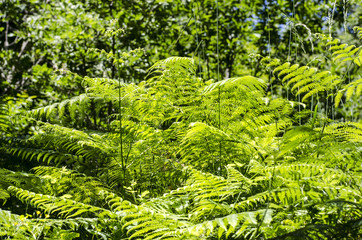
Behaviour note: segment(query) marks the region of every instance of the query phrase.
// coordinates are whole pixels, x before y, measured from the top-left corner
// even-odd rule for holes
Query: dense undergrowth
[[[0,158],[0,237],[6,239],[358,239],[362,237],[362,178],[361,67],[362,59],[361,46],[342,44],[339,40],[317,34],[313,36],[332,56],[328,61],[334,69],[321,69],[257,55],[250,56],[265,73],[259,78],[249,75],[221,80],[201,79],[194,59],[181,57],[166,58],[149,69],[146,79],[137,84],[113,79],[84,77],[68,72],[59,73],[82,83],[85,93],[54,104],[29,110],[14,110],[14,104],[7,102],[1,103],[0,128],[1,139]],[[131,52],[108,54],[116,69],[124,67],[130,58],[138,58],[139,49]],[[345,69],[353,69],[353,74],[343,74]],[[361,36],[362,28],[356,28],[357,37]],[[90,48],[93,54],[105,54]]]

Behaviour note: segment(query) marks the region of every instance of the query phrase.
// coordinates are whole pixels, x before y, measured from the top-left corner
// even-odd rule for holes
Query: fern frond
[[[160,61],[155,64],[148,70],[148,74],[146,78],[148,78],[153,74],[163,74],[160,76],[169,76],[177,74],[181,77],[189,76],[193,76],[194,75],[196,70],[196,66],[193,59],[192,58],[180,57],[171,57],[164,60]]]
[[[70,114],[71,119],[75,119],[77,114],[80,114],[81,116],[85,115],[85,112],[89,103],[91,99],[86,94],[82,94],[80,95],[63,101],[59,103],[55,103],[47,106],[34,109],[28,112],[29,116],[34,118],[37,119],[43,119],[41,118],[49,119],[56,118],[57,114],[61,119],[65,114],[65,112],[66,106],[69,111],[69,116]]]
[[[183,220],[184,217],[180,217],[176,215],[164,212],[164,211],[159,212],[142,205],[138,206],[134,205],[127,201],[123,200],[119,197],[111,193],[106,193],[106,199],[108,200],[112,210],[114,212],[121,218],[122,227],[127,233],[131,239],[138,237],[141,237],[145,239],[153,239],[153,237],[159,236],[161,237],[170,232],[180,227],[190,226],[188,222]]]
[[[219,88],[220,87],[224,87],[223,91],[231,90],[233,88],[240,88],[244,91],[258,91],[262,94],[264,93],[266,86],[266,84],[260,79],[250,76],[244,76],[246,77],[232,78],[227,79],[214,83],[213,83],[207,86],[203,89],[202,94],[207,94],[214,91],[214,90]]]
[[[38,134],[32,136],[28,141],[30,143],[46,143],[46,149],[42,150],[38,150],[41,152],[45,151],[49,151],[50,153],[54,152],[58,152],[63,153],[66,157],[70,157],[70,160],[77,160],[81,161],[89,159],[94,159],[99,155],[105,156],[112,153],[114,145],[107,138],[102,135],[98,134],[94,132],[89,134],[82,131],[77,130],[53,124],[45,123],[41,123],[40,130]],[[78,158],[75,158],[70,155],[78,156]]]
[[[31,216],[27,214],[26,216],[22,215],[12,214],[11,212],[0,209],[0,237],[4,237],[16,239],[34,239],[44,237],[51,239],[59,238],[66,239],[72,239],[81,235],[76,231],[82,228],[93,235],[101,237],[102,235],[107,237],[107,234],[94,232],[92,229],[97,227],[101,227],[98,219],[88,218],[64,219],[38,218],[31,218]],[[106,237],[102,239],[108,239]]]
[[[362,27],[359,27],[357,26],[352,29],[357,33],[357,34],[360,40],[362,39]]]
[[[221,164],[221,160],[225,163],[230,161],[236,156],[240,154],[245,153],[250,154],[250,150],[247,146],[245,142],[241,142],[235,139],[231,136],[224,132],[216,128],[203,123],[192,123],[189,129],[183,139],[181,143],[182,148],[180,149],[180,153],[181,153],[185,162],[191,165],[192,164],[202,168],[214,165],[217,167]],[[220,155],[220,146],[221,148],[221,154],[222,159],[219,159]]]
[[[289,84],[288,84],[289,82],[290,81],[291,81],[299,76],[300,78],[304,77],[304,73],[308,70],[309,70],[309,67],[307,66],[303,66],[296,69],[296,70],[290,73],[284,77],[283,76],[282,82],[288,81],[288,82],[287,85],[291,85]]]
[[[273,70],[273,74],[278,73],[276,72],[281,72],[278,74],[284,75],[282,74],[287,74],[287,72],[283,72],[283,70],[289,69],[289,68],[291,64],[290,62],[287,62],[277,67]]]
[[[107,100],[118,100],[119,96],[119,88],[121,88],[122,94],[122,99],[126,98],[129,93],[136,92],[137,90],[137,86],[133,84],[126,84],[113,79],[103,78],[93,78],[85,77],[84,80],[84,84],[88,87],[86,88],[87,92],[87,95],[90,96],[97,97],[101,97]]]
[[[5,134],[9,129],[10,125],[9,112],[5,104],[0,104],[0,132],[1,134]]]
[[[64,198],[60,198],[47,195],[39,194],[32,192],[19,188],[13,186],[9,186],[8,190],[11,194],[15,196],[20,200],[29,204],[35,208],[39,209],[50,214],[55,214],[61,217],[66,218],[72,218],[82,216],[93,216],[113,218],[117,216],[112,212],[106,209],[86,204],[81,203],[71,200]]]
[[[11,213],[10,211],[6,211],[0,208],[0,237],[3,238],[30,239],[31,235],[40,237],[41,233],[42,232],[37,229],[32,229],[31,222],[23,216],[20,216],[16,214]]]
[[[339,76],[332,74],[327,71],[318,72],[318,69],[314,68],[310,68],[307,66],[303,66],[299,67],[297,64],[290,67],[290,63],[277,66],[274,70],[275,72],[280,71],[277,77],[281,78],[282,82],[287,82],[287,86],[292,86],[292,90],[298,89],[296,95],[305,94],[302,99],[302,102],[306,101],[310,97],[316,95],[321,92],[325,92],[330,90],[334,91],[335,87],[343,82]],[[271,61],[268,56],[266,61],[267,62]]]
[[[73,200],[88,204],[91,204],[99,206],[102,204],[102,198],[100,193],[104,191],[109,191],[110,189],[106,186],[98,179],[77,172],[73,170],[70,170],[64,167],[60,168],[44,166],[40,166],[33,169],[36,175],[41,177],[44,182],[42,186],[43,190],[42,192],[46,194],[50,194],[53,196],[64,196],[71,197]]]
[[[317,69],[315,68],[311,68],[307,70],[306,70],[303,75],[302,75],[295,77],[288,82],[287,86],[288,86],[292,83],[296,82],[293,87],[292,90],[293,91],[299,87],[304,85],[309,82],[312,82],[313,80],[310,76],[314,75],[317,71]],[[297,94],[298,96],[298,93]]]
[[[0,200],[2,200],[6,201],[10,196],[7,190],[8,187],[11,186],[23,187],[27,189],[38,189],[41,183],[41,179],[33,174],[21,172],[16,172],[1,168],[0,169],[0,175],[2,176],[0,179]]]
[[[361,45],[360,47],[356,47],[355,45],[348,46],[348,44],[342,43],[341,44],[339,39],[333,39],[322,34],[316,34],[317,38],[319,38],[324,42],[326,46],[330,46],[328,50],[332,53],[333,61],[336,61],[342,59],[342,62],[351,61],[353,61],[356,65],[361,66]],[[358,33],[358,27],[354,28],[356,33],[357,31]]]
[[[286,75],[285,77],[289,75],[291,73],[298,69],[300,65],[299,64],[295,64],[290,67],[289,68],[290,64],[285,65],[287,66],[287,68],[281,71],[280,72],[278,75],[279,78],[284,75]]]
[[[328,125],[325,129],[325,133],[336,137],[343,141],[349,141],[357,143],[361,143],[362,141],[362,124],[354,122],[343,122],[345,123],[340,123]]]
[[[44,162],[48,164],[54,163],[54,164],[58,165],[62,163],[66,163],[71,164],[77,161],[79,161],[79,157],[71,154],[63,153],[51,150],[47,150],[32,148],[12,147],[7,149],[7,150],[11,155],[16,156],[22,159],[31,161],[35,160],[39,162]]]
[[[189,236],[187,235],[195,236],[202,239],[213,236],[219,239],[224,235],[226,239],[230,236],[237,238],[243,236],[249,236],[251,237],[256,234],[258,223],[264,227],[268,226],[271,222],[272,218],[273,210],[269,209],[262,209],[262,210],[246,212],[239,213],[227,215],[227,216],[208,221],[185,228],[181,228],[173,233],[166,234],[169,235],[175,234],[177,236]],[[264,218],[259,223],[258,219],[260,219],[263,214]]]
[[[346,94],[346,99],[347,101],[350,100],[353,95],[353,94],[358,98],[360,98],[362,91],[362,79],[358,79],[358,80],[353,81],[346,85],[341,89],[337,92],[335,99],[335,107],[338,107],[344,94]]]

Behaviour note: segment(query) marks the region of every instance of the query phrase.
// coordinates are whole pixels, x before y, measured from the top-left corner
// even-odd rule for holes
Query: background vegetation
[[[5,0],[0,2],[0,216],[0,238],[5,239],[360,239],[362,235],[362,150],[362,85],[361,70],[362,10],[359,1],[348,0],[332,1],[263,0],[243,1],[170,1],[166,0],[130,1],[67,0],[53,1],[29,0]]]

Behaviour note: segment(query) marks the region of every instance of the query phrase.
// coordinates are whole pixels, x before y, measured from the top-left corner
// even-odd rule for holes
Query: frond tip
[[[151,75],[156,75],[160,74],[165,77],[168,76],[175,76],[180,77],[195,76],[196,66],[193,59],[192,58],[182,57],[171,57],[164,60],[160,61],[155,64],[148,70],[148,74],[146,78],[146,79],[150,79]]]

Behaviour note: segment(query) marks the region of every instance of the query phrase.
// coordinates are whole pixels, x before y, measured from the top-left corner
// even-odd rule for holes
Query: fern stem
[[[270,27],[270,18],[268,8],[269,3],[267,0],[266,5],[267,19],[268,39],[268,45],[267,49],[269,57],[270,59],[271,57],[271,44]],[[272,76],[272,72],[270,69],[269,74],[270,91],[271,97],[273,96]]]
[[[115,65],[112,61],[111,74],[112,74],[111,78],[114,79],[115,77],[115,73],[116,71],[115,66]],[[112,53],[115,54],[115,37],[113,34],[112,39]]]
[[[216,48],[217,46],[217,81],[221,80],[219,78],[220,69],[219,62],[219,13],[218,8],[219,8],[218,4],[218,0],[216,2],[217,5],[216,12],[217,27],[216,32],[217,33],[216,37],[217,41]]]
[[[121,81],[120,78],[118,82],[119,84],[118,94],[119,100],[119,116],[120,126],[119,124],[120,130],[120,151],[121,165],[123,174],[122,192],[124,195],[124,191],[126,172],[125,164],[123,154],[123,131],[122,126],[123,128],[122,121],[123,116],[122,113],[122,103],[121,86]]]
[[[216,1],[217,5],[216,11],[217,23],[217,80],[219,83],[220,79],[220,71],[219,52],[219,12],[218,0]],[[221,87],[219,84],[218,93],[218,128],[221,129]],[[220,169],[221,163],[222,152],[221,139],[219,142],[219,161],[218,172],[220,175],[221,167]]]
[[[329,15],[329,20],[328,25],[329,23],[328,29],[329,33],[329,37],[331,37],[331,31],[333,23],[333,19],[336,6],[336,4],[337,0],[335,0],[335,3],[334,1],[333,6],[332,13],[327,14]]]
[[[194,11],[195,31],[196,29],[196,38],[197,48],[196,48],[198,60],[198,69],[200,76],[201,79],[201,69],[200,56],[199,47],[203,41],[199,41],[198,30],[197,20],[196,15],[196,11]],[[196,2],[195,1],[196,7],[197,13],[199,9],[198,7],[198,3]],[[192,9],[194,5],[193,3],[192,7]]]
[[[291,61],[291,50],[292,34],[292,27],[290,23],[289,41],[288,46],[288,56],[287,60],[290,61]],[[293,6],[292,15],[293,20],[294,20],[295,12],[295,5],[294,0],[292,2]],[[286,87],[287,95],[287,100],[289,100],[289,89],[290,88]]]
[[[186,27],[186,25],[187,27],[192,18],[192,15],[184,25],[182,30],[181,31],[181,32],[175,42],[171,44],[169,48],[168,49],[169,52],[172,51],[172,50],[183,34]]]

